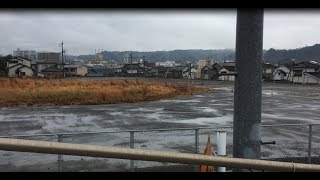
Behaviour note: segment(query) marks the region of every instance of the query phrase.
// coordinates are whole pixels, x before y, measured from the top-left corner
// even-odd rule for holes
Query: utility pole
[[[132,51],[130,54],[130,73],[132,73]]]
[[[62,52],[61,50],[62,56],[62,66],[63,74],[63,78],[65,76],[64,63],[64,54],[63,45],[63,41],[61,42]]]
[[[191,63],[192,62],[188,63],[189,73],[189,77],[191,82],[192,77],[191,79]]]
[[[233,157],[237,158],[256,159],[261,159],[261,108],[262,86],[262,65],[261,61],[262,57],[263,41],[263,9],[238,9],[237,12],[236,41],[236,47],[235,70],[236,70],[234,88],[234,100],[233,143]],[[232,171],[243,171],[240,169],[235,169]]]

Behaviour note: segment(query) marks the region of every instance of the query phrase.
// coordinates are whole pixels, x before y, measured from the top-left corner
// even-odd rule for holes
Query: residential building
[[[262,79],[265,80],[273,80],[273,74],[276,68],[276,66],[269,63],[262,63]]]
[[[103,63],[103,54],[101,53],[96,53],[95,55],[95,59],[89,61],[86,65],[89,67],[98,66],[96,65],[101,66],[105,66],[104,62],[105,63],[104,61]]]
[[[49,74],[48,73],[51,74],[49,73],[53,74],[49,71],[54,70],[52,71],[57,73],[55,74],[58,76],[60,76],[60,71],[56,70],[59,69],[60,69],[63,74],[63,64],[60,62],[45,60],[41,61],[39,61],[33,66],[37,67],[35,68],[37,73],[37,76],[42,77],[51,77],[51,75],[47,75]],[[43,69],[44,70],[46,69],[48,70],[44,71],[45,72],[47,73],[47,74],[46,76],[45,73],[43,73]],[[48,69],[50,67],[54,67],[56,68],[52,68]]]
[[[169,77],[174,78],[182,78],[183,76],[183,70],[187,67],[185,66],[178,66],[170,68],[169,75]]]
[[[106,67],[110,68],[113,67],[117,67],[118,65],[119,64],[115,61],[113,60],[109,60],[107,61],[102,61],[102,64]]]
[[[289,66],[281,65],[281,66],[275,69],[273,73],[273,80],[276,81],[290,81],[290,71]]]
[[[147,67],[148,73],[149,71],[148,77],[158,77],[159,75],[159,67]]]
[[[124,56],[124,60],[123,58],[125,64],[129,64],[130,62],[129,63],[130,55],[129,54],[125,54]]]
[[[41,77],[50,78],[60,78],[64,77],[63,70],[61,67],[60,69],[56,63],[55,65],[51,66],[48,67],[48,68],[41,70],[41,74],[40,72]]]
[[[87,72],[86,76],[91,77],[107,77],[114,76],[114,74],[115,74],[113,70],[109,68],[101,66],[94,66],[88,69],[88,74]]]
[[[235,79],[235,62],[231,62],[230,61],[222,63],[222,67],[219,71],[220,77],[219,75],[219,80],[228,81],[234,81]]]
[[[38,52],[38,61],[43,61],[58,62],[56,63],[61,62],[61,53],[53,52]]]
[[[210,65],[214,63],[214,61],[210,59],[200,59],[199,61],[198,59],[197,65],[197,69],[196,67],[197,71],[197,79],[200,79],[201,77],[201,71],[205,66]]]
[[[221,66],[217,63],[213,63],[215,64],[211,64],[207,65],[201,69],[201,73],[200,77],[201,79],[212,80],[218,80],[219,78],[219,71],[221,68]]]
[[[143,74],[144,74],[146,70],[142,64],[134,63],[130,64],[124,64],[124,65],[121,69],[124,76],[143,76]]]
[[[190,79],[196,79],[197,72],[196,68],[192,67],[187,67],[183,69],[183,78]]]
[[[11,59],[7,62],[8,76],[9,77],[19,77],[30,76],[34,76],[35,74],[35,70],[31,68],[31,60],[29,59],[19,57],[15,57]]]
[[[118,76],[122,74],[122,67],[124,66],[120,65],[116,65],[118,66],[115,66],[107,67],[112,70],[115,76]]]
[[[14,57],[8,61],[7,64],[7,68],[9,68],[18,64],[21,64],[26,66],[31,67],[31,60],[26,58],[16,57]]]
[[[34,76],[35,74],[35,70],[30,67],[24,65],[18,64],[14,66],[13,66],[8,69],[8,77],[19,77]]]
[[[304,83],[309,84],[320,84],[320,72],[304,72]]]
[[[175,61],[171,61],[167,60],[167,61],[160,62],[156,62],[155,64],[156,66],[171,67],[175,67],[176,66],[176,62]]]
[[[18,48],[18,49],[13,51],[13,56],[16,57],[20,57],[28,59],[30,59],[32,63],[36,62],[37,58],[37,55],[35,50],[22,50]]]
[[[166,78],[169,77],[171,67],[158,66],[157,68],[158,70],[158,77],[162,78]]]
[[[144,60],[143,63],[144,67],[156,67],[156,63],[147,61]]]
[[[71,65],[65,65],[64,68],[66,76],[85,76],[88,72],[88,67],[87,67],[84,65],[73,65],[69,64]]]
[[[304,76],[308,73],[319,72],[320,68],[320,66],[318,63],[312,62],[300,62],[302,63],[298,63],[290,67],[290,72],[291,82],[294,83],[300,83],[304,84],[308,83],[309,76],[310,74],[308,76]]]

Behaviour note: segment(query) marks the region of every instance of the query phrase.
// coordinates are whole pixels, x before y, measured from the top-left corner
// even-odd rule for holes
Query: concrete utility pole
[[[261,159],[261,108],[262,86],[262,61],[263,39],[263,9],[237,9],[237,16],[236,39],[236,55],[235,66],[236,74],[234,88],[234,112],[233,153],[233,157],[239,158],[256,159]],[[239,169],[233,169],[233,171],[242,171]]]
[[[190,82],[192,82],[191,73],[191,63],[192,62],[188,63],[189,73]]]
[[[132,61],[133,56],[132,58],[132,51],[130,54],[130,73],[133,74],[132,71],[132,67],[133,59]]]
[[[63,78],[65,76],[64,63],[64,54],[63,45],[63,41],[61,42],[62,52],[61,50],[62,56],[62,66],[63,74]]]

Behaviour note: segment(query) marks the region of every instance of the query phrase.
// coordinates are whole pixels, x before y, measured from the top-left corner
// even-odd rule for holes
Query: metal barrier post
[[[134,131],[130,131],[130,148],[134,149]],[[134,172],[134,160],[130,160],[130,171],[133,172]]]
[[[226,131],[224,130],[220,130],[222,131],[217,131],[217,141],[216,139],[217,145],[217,155],[220,156],[226,156]],[[224,172],[226,171],[226,167],[217,167],[217,172]]]
[[[311,164],[311,156],[312,142],[312,124],[309,124],[309,128],[308,143],[308,163]]]
[[[58,172],[62,172],[63,170],[63,155],[59,154],[58,155]],[[62,135],[60,134],[58,134],[58,142],[62,142]]]

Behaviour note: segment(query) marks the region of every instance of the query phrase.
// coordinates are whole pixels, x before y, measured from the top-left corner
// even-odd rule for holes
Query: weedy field
[[[103,81],[89,80],[74,80],[52,79],[19,78],[0,78],[0,107],[24,105],[30,106],[39,105],[76,105],[85,104],[89,105],[96,104],[104,104],[127,103],[156,100],[170,98],[181,96],[212,92],[214,90],[207,88],[194,86],[189,83],[164,83],[148,82],[136,80],[107,80]]]

